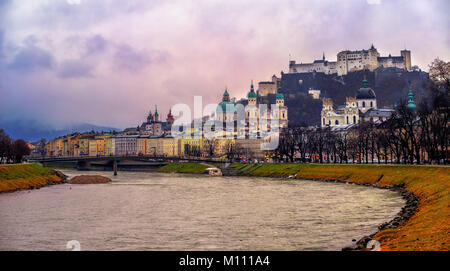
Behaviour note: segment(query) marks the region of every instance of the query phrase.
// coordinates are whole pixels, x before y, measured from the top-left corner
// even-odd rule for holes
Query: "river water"
[[[397,192],[356,185],[298,180],[286,180],[266,178],[232,177],[212,177],[196,175],[167,174],[150,172],[119,172],[118,177],[109,172],[89,172],[89,174],[99,174],[112,178],[112,183],[83,185],[67,184],[55,185],[35,190],[0,194],[0,250],[67,250],[66,245],[69,240],[78,240],[82,250],[338,250],[353,243],[351,239],[357,239],[376,231],[378,225],[393,218],[405,203]],[[85,173],[76,171],[62,170],[69,177]]]

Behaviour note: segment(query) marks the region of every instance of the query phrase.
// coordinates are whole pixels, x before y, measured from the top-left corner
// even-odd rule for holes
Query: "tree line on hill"
[[[28,145],[25,141],[21,139],[15,140],[11,139],[4,131],[3,129],[0,129],[0,164],[7,163],[21,163],[25,155],[30,155],[30,149]]]
[[[321,99],[314,99],[308,93],[309,88],[321,90],[321,97],[331,98],[336,106],[345,104],[346,97],[354,97],[357,90],[362,86],[361,82],[364,77],[368,80],[369,86],[376,92],[378,107],[394,107],[398,102],[398,100],[407,95],[409,88],[413,90],[417,100],[421,100],[426,91],[429,77],[427,72],[419,71],[413,71],[409,72],[395,68],[383,68],[381,67],[373,71],[365,70],[351,72],[346,75],[340,76],[335,74],[313,73],[283,74],[281,80],[282,87],[281,91],[285,96],[285,104],[288,108],[289,121],[290,125],[316,125],[320,123],[320,114],[322,107],[322,103]]]
[[[449,107],[450,83],[450,63],[437,59],[430,65],[430,79],[428,83],[426,96],[422,98],[415,109],[408,108],[406,100],[400,101],[393,115],[387,121],[380,123],[364,122],[357,126],[347,129],[338,129],[315,127],[296,127],[281,135],[278,149],[273,153],[275,157],[293,162],[298,155],[302,162],[317,162],[322,163],[326,162],[341,163],[355,162],[360,163],[407,163],[411,164],[432,163],[449,163],[450,123]]]

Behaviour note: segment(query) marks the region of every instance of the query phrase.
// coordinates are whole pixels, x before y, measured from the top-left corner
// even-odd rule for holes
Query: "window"
[[[362,107],[366,107],[365,101],[362,102]]]
[[[346,123],[349,124],[349,118],[350,117],[346,116]]]
[[[353,124],[357,123],[356,122],[356,116],[353,116]]]
[[[339,125],[339,121],[337,120],[335,120],[335,124],[338,125]]]
[[[373,102],[371,100],[370,105],[371,109],[373,106]]]
[[[323,125],[325,125],[325,118],[323,118]]]

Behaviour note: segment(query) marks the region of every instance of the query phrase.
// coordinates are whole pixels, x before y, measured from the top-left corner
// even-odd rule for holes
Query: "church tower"
[[[153,121],[153,115],[150,109],[148,116],[147,117],[147,123],[152,123]]]
[[[171,127],[172,126],[174,122],[174,118],[171,112],[171,109],[170,109],[168,114],[167,115],[166,122],[168,127]]]
[[[157,111],[157,107],[155,105],[155,112],[154,116],[155,122],[158,122],[159,120],[159,115]]]
[[[257,96],[254,90],[253,81],[252,79],[251,84],[251,88],[249,93],[248,94],[248,104],[255,105],[256,105]]]
[[[230,102],[230,98],[229,94],[227,90],[227,87],[225,87],[225,90],[223,95],[222,102]]]

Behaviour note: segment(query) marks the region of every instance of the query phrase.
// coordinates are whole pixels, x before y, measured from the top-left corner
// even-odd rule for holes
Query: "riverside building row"
[[[239,145],[243,153],[255,158],[261,158],[265,157],[265,153],[261,150],[260,145],[263,141],[262,139],[241,139],[217,138],[211,139],[191,137],[193,138],[176,138],[169,136],[159,137],[140,135],[105,135],[81,134],[50,140],[46,147],[46,155],[54,157],[114,156],[139,155],[165,157],[185,157],[196,156],[200,157],[209,156],[222,157],[229,153],[234,146]]]

